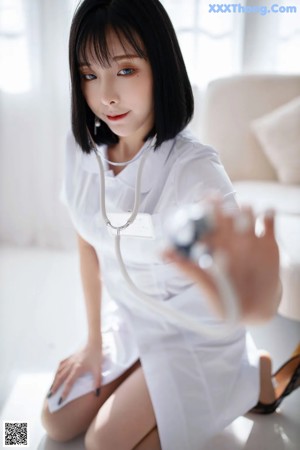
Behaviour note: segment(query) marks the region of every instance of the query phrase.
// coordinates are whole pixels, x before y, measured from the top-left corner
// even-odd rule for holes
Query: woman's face
[[[80,70],[82,91],[88,105],[95,115],[105,122],[113,132],[121,138],[124,137],[136,138],[142,141],[152,128],[154,123],[153,86],[153,80],[151,67],[148,61],[138,56],[129,44],[122,45],[114,32],[110,31],[107,36],[108,47],[112,56],[110,63],[110,67],[103,67],[96,59],[91,51],[88,57],[89,61],[81,61],[79,69]]]

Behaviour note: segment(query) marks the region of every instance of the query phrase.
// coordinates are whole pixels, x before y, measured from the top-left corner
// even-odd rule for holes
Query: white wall
[[[74,232],[65,208],[59,203],[59,192],[62,181],[64,146],[65,136],[69,126],[69,84],[67,47],[70,22],[77,0],[0,0],[0,242],[19,245],[35,245],[68,248],[74,246]],[[300,32],[300,4],[297,16],[282,15],[277,17],[251,15],[237,16],[224,27],[225,15],[209,15],[206,11],[210,4],[205,0],[187,0],[187,2],[162,0],[175,24],[193,83],[198,83],[194,129],[199,129],[203,87],[210,79],[239,71],[281,71],[300,72]],[[188,22],[184,10],[194,7],[200,21],[193,23]],[[223,50],[218,34],[228,29],[232,31]],[[210,26],[194,38],[190,29],[186,32],[185,27],[206,27]],[[231,63],[227,61],[225,71],[223,58],[224,52],[228,53]],[[242,0],[243,4],[252,5],[254,0]],[[183,28],[180,23],[181,16],[185,18]],[[236,46],[236,39],[241,40]],[[188,16],[196,17],[194,13]]]

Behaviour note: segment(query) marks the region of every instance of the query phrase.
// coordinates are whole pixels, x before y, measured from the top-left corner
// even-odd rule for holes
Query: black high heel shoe
[[[275,399],[272,403],[268,404],[263,403],[259,401],[254,408],[249,411],[250,413],[261,414],[270,414],[274,412],[281,403],[284,398],[290,394],[300,386],[300,343],[293,354],[291,358],[278,369],[272,376],[275,382]]]

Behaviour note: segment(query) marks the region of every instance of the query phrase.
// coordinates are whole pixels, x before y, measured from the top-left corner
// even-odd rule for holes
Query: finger
[[[204,269],[197,264],[181,255],[176,252],[172,252],[172,261],[180,271],[181,271],[188,277],[192,280],[200,284],[210,284],[210,278],[207,274]]]
[[[182,255],[179,251],[177,251],[174,249],[167,249],[169,250],[165,250],[163,254],[163,258],[167,261],[175,264],[179,269],[188,273],[190,272],[192,266],[196,265],[186,257]]]
[[[202,267],[198,265],[184,257],[180,255],[176,252],[171,250],[167,252],[168,255],[179,270],[180,270],[191,280],[195,282],[208,297],[211,301],[211,305],[214,309],[217,314],[223,314],[222,306],[220,304],[218,290],[214,280],[211,274],[206,271],[206,265],[205,261],[206,256],[211,260],[210,255],[202,255],[199,261]]]
[[[64,363],[60,363],[60,364],[57,369],[56,374],[58,374],[64,371],[68,366],[65,361]]]
[[[48,398],[49,397],[55,393],[68,376],[69,370],[68,368],[65,368],[65,370],[60,372],[56,374],[52,385],[48,394]]]
[[[218,291],[218,287],[216,284],[214,276],[210,272],[213,262],[212,257],[208,254],[203,254],[199,260],[199,265],[193,263],[189,261],[181,261],[178,265],[184,273],[200,287],[202,292],[206,294],[207,298],[210,300],[210,304],[213,308],[214,312],[222,317],[224,316],[223,306],[220,302],[220,294]]]
[[[274,235],[275,217],[275,211],[273,210],[268,210],[265,212],[264,219],[264,229],[265,233],[264,234],[269,237],[273,238],[275,237]]]
[[[214,212],[216,224],[217,229],[224,230],[228,229],[226,228],[231,228],[234,215],[234,212],[230,210],[224,208],[224,205],[221,203],[215,203],[214,208]]]
[[[203,239],[203,242],[214,252],[218,248],[223,248],[228,246],[228,243],[232,238],[234,234],[234,215],[231,211],[227,211],[223,209],[221,204],[214,209],[215,225],[214,230]]]
[[[218,193],[214,193],[210,195],[209,195],[203,200],[202,205],[203,205],[205,210],[210,213],[214,216],[222,209],[222,198]]]
[[[95,395],[98,396],[100,395],[101,389],[102,375],[101,371],[98,371],[94,373],[94,381]]]
[[[59,365],[58,366],[59,368],[64,366],[69,360],[71,357],[72,356],[68,356],[68,357],[60,361]]]
[[[57,367],[55,376],[63,371],[66,367],[66,365],[69,359],[69,357],[61,361],[60,362]]]
[[[255,217],[252,208],[249,206],[243,206],[240,213],[235,216],[234,221],[234,229],[236,233],[243,235],[250,235],[248,234],[254,235],[255,231]]]
[[[60,404],[64,399],[66,399],[72,388],[76,380],[79,376],[78,370],[74,369],[72,371],[66,379],[64,384],[64,388],[61,396],[58,403]]]
[[[164,250],[162,254],[162,257],[165,262],[174,262],[180,257],[178,253],[176,250],[168,248],[169,249]]]

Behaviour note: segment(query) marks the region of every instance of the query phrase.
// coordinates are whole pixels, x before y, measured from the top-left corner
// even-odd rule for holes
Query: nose
[[[101,98],[101,102],[106,106],[108,106],[119,103],[119,95],[114,84],[115,83],[102,82],[101,85],[101,94],[100,92]]]

